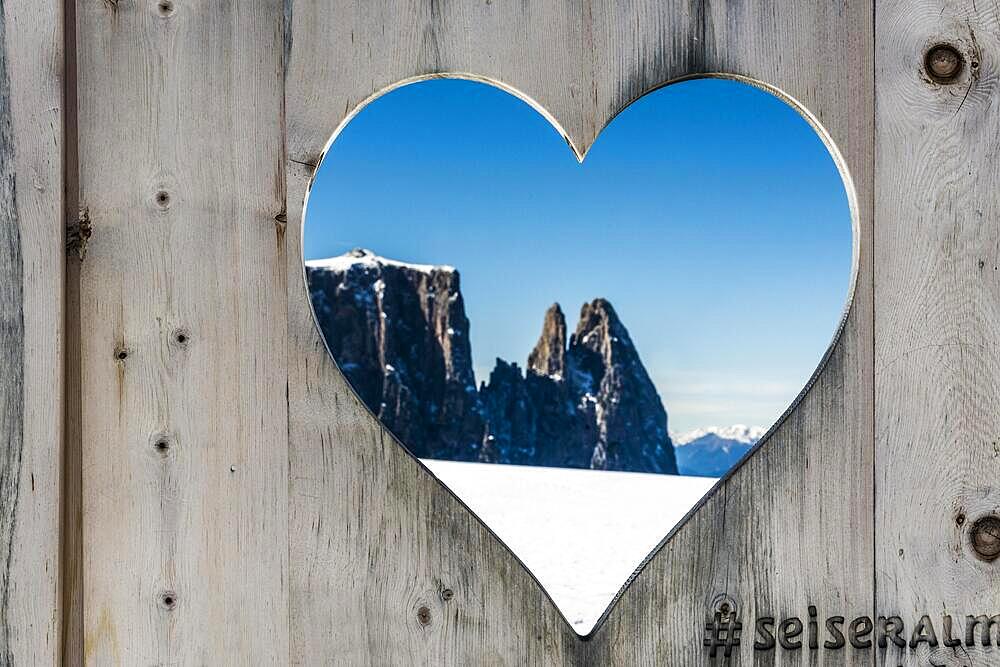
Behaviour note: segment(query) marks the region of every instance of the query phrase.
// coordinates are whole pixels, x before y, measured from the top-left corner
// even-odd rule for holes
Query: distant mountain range
[[[516,364],[498,358],[487,382],[475,385],[469,331],[458,271],[451,267],[408,264],[383,258],[360,248],[341,256],[306,263],[308,283],[318,321],[335,360],[364,403],[419,458],[677,474],[676,452],[667,429],[667,413],[624,325],[608,300],[598,298],[583,305],[574,331],[569,333],[561,307],[555,303],[545,314],[541,335],[523,370]]]
[[[711,477],[720,477],[743,457],[764,434],[765,429],[758,427],[750,427],[743,425],[736,425],[722,428],[712,427],[698,429],[682,434],[672,434],[678,467],[680,474]]]

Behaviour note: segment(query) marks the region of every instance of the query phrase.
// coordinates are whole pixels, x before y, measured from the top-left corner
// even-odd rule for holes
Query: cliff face
[[[488,381],[475,389],[468,322],[464,310],[458,272],[451,268],[401,264],[358,249],[343,256],[306,265],[310,290],[319,323],[332,354],[360,397],[417,457],[536,465],[668,473],[678,472],[673,447],[667,433],[667,414],[629,336],[610,303],[600,298],[583,306],[574,335],[568,337],[565,318],[557,303],[546,312],[540,339],[529,356],[525,373],[515,364],[498,359]]]
[[[362,400],[418,457],[477,461],[483,432],[481,408],[472,367],[468,320],[465,315],[458,272],[448,267],[424,267],[391,262],[359,250],[321,264],[306,267],[315,312],[331,353]]]

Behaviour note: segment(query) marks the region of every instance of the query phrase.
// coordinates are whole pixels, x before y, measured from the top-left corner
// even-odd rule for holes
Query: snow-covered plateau
[[[422,462],[478,515],[531,571],[578,633],[588,634],[623,584],[665,535],[717,481],[711,478],[656,474],[458,462],[426,459]]]

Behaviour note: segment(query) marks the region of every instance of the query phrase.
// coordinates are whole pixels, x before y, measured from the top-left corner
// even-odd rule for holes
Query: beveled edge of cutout
[[[345,115],[323,147],[307,181],[301,215],[298,253],[302,269],[301,276],[311,316],[329,358],[355,396],[359,405],[395,443],[408,456],[470,514],[515,560],[535,583],[577,640],[585,642],[593,638],[602,627],[629,587],[666,545],[691,519],[769,440],[803,401],[826,367],[845,330],[855,299],[859,276],[861,234],[857,192],[847,163],[830,134],[804,104],[775,86],[744,75],[720,72],[697,73],[676,77],[652,86],[630,100],[610,116],[595,134],[595,139],[582,151],[552,113],[529,95],[497,79],[472,73],[455,71],[431,73],[405,78],[379,89],[359,102]],[[383,96],[405,86],[438,79],[456,79],[489,85],[510,94],[527,104],[549,122],[566,143],[579,163],[583,163],[590,151],[613,121],[639,100],[652,93],[675,84],[699,79],[720,79],[736,81],[756,88],[775,97],[797,112],[810,126],[822,142],[838,171],[847,197],[852,229],[852,258],[848,288],[840,318],[829,343],[814,371],[790,404],[758,440],[683,516],[646,555],[611,600],[588,633],[579,634],[543,585],[515,552],[446,484],[437,477],[374,413],[359,397],[330,350],[317,318],[310,294],[304,254],[304,234],[310,194],[316,175],[332,145],[351,121],[368,105]]]

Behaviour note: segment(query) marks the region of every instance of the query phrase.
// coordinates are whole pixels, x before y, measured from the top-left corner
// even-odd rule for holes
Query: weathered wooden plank
[[[84,665],[83,553],[82,480],[82,340],[80,298],[80,269],[90,234],[89,217],[79,210],[79,188],[76,19],[75,0],[63,0],[64,38],[64,126],[67,139],[64,154],[66,220],[66,257],[64,289],[65,314],[63,327],[64,355],[64,424],[61,576],[62,580],[62,665]]]
[[[3,272],[0,288],[0,326],[4,343],[0,351],[0,378],[4,378],[0,406],[0,431],[4,439],[3,455],[0,461],[0,648],[4,662],[14,662],[13,627],[17,621],[17,614],[7,602],[10,590],[16,585],[12,570],[22,479],[22,458],[24,447],[24,287],[23,263],[16,195],[14,134],[11,125],[11,96],[6,43],[6,15],[0,25],[3,48],[0,52],[0,166],[0,267]]]
[[[609,2],[579,3],[292,3],[287,107],[289,156],[294,169],[288,194],[289,237],[298,248],[306,183],[332,132],[367,99],[397,81],[440,73],[463,73],[497,81],[542,104],[582,153],[609,119],[640,94],[684,75],[723,72],[756,78],[799,100],[829,132],[856,187],[857,278],[852,308],[837,343],[818,378],[785,421],[649,563],[589,642],[579,640],[509,554],[409,457],[356,401],[331,361],[313,324],[302,280],[289,282],[290,538],[292,659],[299,665],[329,659],[359,664],[697,664],[706,658],[701,642],[713,597],[725,593],[740,603],[744,620],[758,613],[805,616],[808,604],[825,614],[870,615],[873,611],[872,218],[873,120],[872,3],[767,3]],[[817,655],[808,651],[758,657],[773,662],[820,660],[827,664],[853,664],[871,657],[848,650]],[[289,274],[301,273],[301,256],[289,254]],[[754,660],[751,641],[745,641],[737,660]],[[420,606],[427,606],[432,622],[424,627],[417,618]],[[456,591],[449,603],[434,597],[443,586]]]
[[[853,649],[754,652],[752,619],[762,616],[807,618],[809,604],[821,615],[870,616],[873,610],[872,367],[872,179],[873,169],[872,2],[804,3],[791,1],[770,3],[730,2],[692,5],[700,12],[692,32],[659,61],[652,56],[660,51],[658,23],[670,23],[667,16],[641,21],[633,47],[617,49],[626,9],[616,5],[600,16],[613,70],[642,73],[597,88],[609,90],[609,110],[657,83],[694,71],[734,73],[771,85],[798,101],[820,123],[838,149],[855,190],[857,271],[853,303],[837,342],[810,389],[748,461],[738,468],[673,536],[624,593],[592,642],[594,664],[700,664],[707,661],[707,650],[701,643],[714,598],[723,594],[737,603],[746,628],[735,664],[864,664],[871,655]]]
[[[293,664],[563,664],[570,662],[579,642],[575,634],[516,559],[372,419],[350,390],[329,357],[313,319],[304,284],[301,254],[289,255],[289,331],[291,656]],[[581,108],[592,105],[583,74],[589,64],[579,4],[571,0],[547,4],[387,2],[291,3],[291,47],[286,95],[289,156],[288,236],[291,248],[300,248],[303,203],[309,176],[332,132],[359,103],[389,85],[413,76],[452,71],[472,73],[512,85],[548,106],[579,139],[593,133]],[[447,601],[441,592],[446,588],[455,594]],[[528,57],[528,52],[545,53],[545,57]],[[546,50],[551,39],[560,47]]]
[[[0,664],[56,665],[60,658],[60,503],[62,434],[63,202],[62,28],[60,2],[7,0],[0,3],[0,445]]]
[[[413,77],[444,72],[472,74],[514,87],[554,115],[581,152],[586,150],[598,131],[591,111],[595,103],[591,80],[592,41],[588,31],[583,3],[573,0],[513,3],[495,2],[440,3],[423,0],[318,3],[289,0],[290,38],[289,78],[286,95],[289,110],[287,140],[290,159],[315,164],[336,127],[366,99],[387,87]]]
[[[376,424],[332,363],[312,318],[299,254],[289,254],[289,344],[290,481],[289,516],[291,663],[297,665],[432,664],[511,664],[512,655],[527,664],[564,664],[575,647],[576,636],[516,559],[414,459]],[[299,247],[307,168],[289,171],[289,247]]]
[[[77,2],[81,206],[88,210],[93,230],[81,269],[84,612],[86,660],[98,664],[282,664],[287,662],[287,455],[285,277],[283,227],[274,220],[281,212],[285,192],[282,132],[282,2],[275,0],[109,2]]]
[[[996,158],[1000,112],[996,104],[1000,72],[1000,33],[995,4],[936,0],[893,0],[877,5],[877,155],[875,335],[876,383],[876,452],[877,604],[880,615],[900,615],[910,623],[929,613],[943,644],[943,615],[952,615],[955,636],[965,641],[966,615],[999,614],[1000,566],[977,559],[969,540],[975,521],[1000,510],[1000,318],[1000,166]],[[939,42],[955,44],[966,65],[953,84],[930,81],[922,63],[925,50]],[[934,649],[935,664],[988,665],[1000,661],[997,648],[983,649],[976,629],[976,647]],[[929,646],[901,649],[890,644],[884,657],[886,664],[928,664]]]

